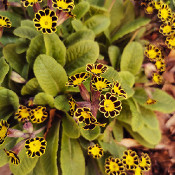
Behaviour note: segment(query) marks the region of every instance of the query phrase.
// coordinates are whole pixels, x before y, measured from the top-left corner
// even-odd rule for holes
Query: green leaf
[[[143,49],[142,45],[140,43],[136,42],[132,42],[128,44],[124,49],[121,59],[121,71],[128,71],[134,74],[135,76],[139,71],[140,69],[144,58]]]
[[[39,35],[37,36],[31,40],[31,42],[27,51],[27,56],[26,54],[27,61],[30,65],[31,66],[33,65],[36,58],[38,56],[41,54],[43,54],[47,51],[45,51],[45,47],[44,42],[43,35]]]
[[[40,91],[41,91],[41,89],[38,82],[36,78],[33,78],[30,80],[22,87],[21,92],[22,95],[33,95]]]
[[[108,48],[108,53],[110,60],[112,67],[113,65],[114,70],[119,63],[121,61],[119,59],[120,55],[120,51],[119,47],[112,45]]]
[[[90,5],[89,14],[89,16],[100,15],[110,16],[109,15],[109,13],[107,9],[103,7],[100,7],[96,5]]]
[[[103,6],[104,2],[104,0],[94,0],[96,1],[92,0],[86,0],[91,4],[101,6]]]
[[[83,153],[81,149],[80,145],[77,140],[73,139],[71,139],[68,137],[63,133],[62,137],[61,146],[61,155],[60,159],[62,172],[63,175],[84,175],[85,173],[85,161]]]
[[[161,90],[156,88],[154,90],[152,93],[152,99],[157,100],[157,103],[149,105],[146,104],[146,102],[148,98],[148,97],[145,91],[143,90],[145,89],[137,88],[135,92],[134,97],[137,101],[139,104],[147,109],[153,110],[155,111],[159,111],[165,113],[170,113],[175,111],[175,101],[172,96],[171,96],[164,91]]]
[[[29,40],[21,38],[16,42],[16,52],[17,54],[21,54],[27,51],[28,48],[30,43]]]
[[[34,29],[33,29],[30,27],[24,26],[23,26],[16,28],[14,31],[14,35],[18,36],[22,38],[26,38],[31,40],[33,38],[39,34],[39,32],[38,32]]]
[[[10,168],[11,172],[15,175],[25,175],[27,174],[35,167],[38,160],[38,157],[33,158],[29,158],[26,153],[26,149],[24,149],[26,148],[22,149],[20,153],[19,152],[18,156],[20,159],[20,164],[17,166],[11,163],[10,163],[9,167],[10,165]]]
[[[80,130],[82,136],[86,139],[90,141],[97,139],[100,134],[101,130],[100,132],[100,128],[101,127],[97,126],[92,130],[84,130],[82,127]]]
[[[150,21],[150,19],[142,17],[141,17],[133,21],[131,21],[131,22],[124,25],[115,33],[115,36],[114,34],[111,40],[111,42],[113,42],[121,38],[127,34],[128,34],[138,29],[143,26],[147,25]]]
[[[5,89],[0,89],[0,118],[2,118],[2,119],[8,115],[9,113],[14,112],[18,109],[19,105],[19,100],[17,95],[12,91],[4,88]]]
[[[91,30],[87,29],[85,30],[80,30],[74,33],[67,37],[65,41],[65,45],[68,46],[72,45],[82,40],[94,40],[95,36],[94,32]]]
[[[69,111],[70,108],[69,105],[67,97],[64,95],[60,95],[56,97],[54,101],[54,105],[56,109],[64,111],[64,112]]]
[[[44,35],[44,39],[46,50],[46,55],[53,57],[57,62],[63,66],[65,65],[66,59],[65,61],[66,52],[66,48],[63,43],[60,39],[58,35],[54,33],[50,34],[48,34]]]
[[[97,43],[93,41],[87,40],[82,40],[84,41],[80,41],[72,45],[67,49],[66,58],[67,60],[65,68],[66,69],[68,73],[70,73],[76,69],[80,67],[86,66],[87,63],[94,63],[97,59],[99,55],[99,48]]]
[[[4,59],[5,58],[0,58],[0,85],[2,83],[9,70],[9,66]]]
[[[65,85],[68,80],[66,73],[64,69],[60,64],[56,62],[56,60],[49,56],[42,54],[37,57],[34,64],[34,72],[39,84],[44,91],[49,94],[53,96],[55,96],[59,93],[64,91],[65,89]]]
[[[54,100],[53,96],[50,95],[43,92],[40,92],[42,93],[38,93],[35,97],[34,100],[34,104],[46,106],[44,105],[49,105],[52,109],[54,106]]]
[[[90,6],[88,2],[83,1],[79,3],[78,3],[75,7],[72,12],[74,12],[72,13],[76,15],[76,19],[79,19],[83,17],[89,10]]]
[[[34,22],[31,20],[22,20],[21,22],[21,26],[24,26],[32,28],[36,30],[35,25],[34,27]]]
[[[95,35],[97,35],[104,31],[108,28],[110,24],[110,20],[107,16],[103,15],[96,15],[94,16],[93,16],[86,21],[85,24],[87,27],[88,28],[94,31]]]
[[[124,133],[123,132],[123,128],[119,121],[118,121],[114,119],[111,123],[112,130],[114,137],[116,141],[120,142],[123,138]]]
[[[58,145],[59,138],[60,122],[56,121],[52,126],[47,136],[47,145],[46,149],[45,154],[40,157],[34,169],[32,174],[39,175],[50,175],[48,174],[54,175],[58,175],[57,161],[57,157]]]
[[[88,29],[87,28],[80,20],[76,19],[75,19],[71,21],[72,26],[75,31],[84,30]]]
[[[23,68],[25,64],[26,63],[25,58],[23,54],[17,54],[16,51],[16,44],[9,44],[3,48],[3,54],[5,58],[10,65],[14,70],[20,74],[21,74],[21,73],[23,70]]]
[[[69,138],[73,138],[73,139],[81,137],[80,136],[80,130],[77,123],[75,121],[68,113],[65,114],[67,115],[63,117],[62,120],[63,131],[65,135],[66,134]]]

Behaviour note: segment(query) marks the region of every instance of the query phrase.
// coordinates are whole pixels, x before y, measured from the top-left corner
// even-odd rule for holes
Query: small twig
[[[131,38],[129,42],[129,43],[133,41],[137,35],[139,31],[139,28],[138,31],[137,29]]]
[[[113,0],[108,9],[108,12],[110,12],[116,0]]]

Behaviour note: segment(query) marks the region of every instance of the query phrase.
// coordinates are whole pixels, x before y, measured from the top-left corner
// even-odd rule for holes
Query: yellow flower
[[[104,96],[103,93],[100,97],[100,101],[99,105],[100,105],[99,111],[105,114],[104,115],[107,119],[110,115],[111,117],[112,118],[113,118],[118,115],[119,115],[122,108],[121,104],[121,100],[120,102],[117,97],[114,96],[110,93],[106,93]]]
[[[0,16],[0,27],[5,27],[10,28],[11,27],[11,23],[9,19],[9,18],[2,16]]]
[[[47,118],[48,117],[48,113],[46,111],[46,107],[38,106],[37,108],[33,109],[32,109],[30,113],[31,113],[30,119],[32,122],[33,123],[40,123],[44,122]]]
[[[153,99],[149,98],[148,99],[146,102],[146,104],[150,105],[151,104],[155,104],[157,101]]]
[[[68,82],[67,81],[66,86],[74,86],[75,87],[82,84],[85,80],[86,81],[87,78],[89,78],[89,73],[81,72],[83,73],[78,73],[72,76],[70,76]]]
[[[167,4],[162,4],[160,9],[158,11],[158,18],[160,18],[163,22],[166,21],[170,21],[172,17],[171,7],[170,9]]]
[[[158,85],[162,84],[163,80],[163,77],[157,73],[154,73],[152,79],[152,81],[158,84]]]
[[[98,159],[102,157],[103,155],[103,149],[97,144],[93,145],[95,146],[89,146],[88,149],[88,155],[92,155],[94,159],[95,158]]]
[[[160,59],[156,61],[155,65],[158,71],[160,72],[164,72],[166,68],[165,61],[164,59]]]
[[[102,77],[96,77],[94,76],[91,81],[92,85],[93,88],[97,91],[102,91],[102,89],[109,88],[111,84],[111,82],[110,82],[106,79]]]
[[[168,22],[163,23],[160,27],[159,32],[165,36],[172,35],[170,34],[174,33],[175,29],[175,27],[172,26],[171,22],[168,21]]]
[[[127,98],[127,94],[126,93],[121,87],[121,86],[118,81],[114,82],[113,83],[111,91],[111,94],[115,94],[119,96],[120,97],[122,97]]]
[[[145,8],[146,9],[144,9],[146,14],[153,14],[154,10],[154,6],[152,2],[151,2],[147,4]]]
[[[146,171],[150,170],[151,166],[151,160],[148,154],[146,153],[142,153],[140,160],[140,161],[139,165],[142,171]]]
[[[53,10],[51,10],[48,8],[47,8],[43,10],[39,10],[38,13],[35,14],[35,18],[33,19],[34,23],[35,26],[38,31],[42,31],[42,33],[49,33],[56,32],[56,29],[58,18]]]
[[[27,120],[29,120],[30,116],[30,108],[25,107],[27,106],[20,105],[17,112],[15,114],[15,119],[18,119],[18,121],[25,122]]]
[[[165,43],[168,47],[168,48],[173,49],[175,49],[175,34],[172,35],[167,37]]]
[[[153,45],[149,44],[151,45],[147,45],[145,48],[145,53],[144,51],[145,56],[147,56],[148,57],[150,61],[154,61],[160,58],[161,54],[161,50],[157,47]]]
[[[6,137],[7,137],[7,133],[9,128],[9,123],[8,125],[7,121],[3,120],[1,120],[0,125],[0,144],[3,144]]]
[[[117,158],[115,159],[112,157],[110,157],[106,159],[105,162],[105,171],[108,175],[112,175],[110,174],[115,175],[121,175],[119,174],[123,173],[124,169],[124,165],[123,165],[121,160]]]
[[[70,111],[71,115],[74,115],[74,113],[77,107],[76,102],[72,97],[69,99]]]
[[[135,151],[130,150],[126,150],[128,151],[125,151],[123,156],[122,159],[123,159],[122,162],[125,166],[126,169],[129,170],[135,170],[139,164],[139,158]]]
[[[107,66],[100,63],[96,64],[87,64],[86,67],[86,71],[87,71],[98,76],[99,76],[104,73],[105,73],[108,68]]]
[[[27,149],[26,153],[29,157],[33,158],[33,157],[37,156],[39,157],[45,153],[46,145],[47,145],[47,141],[42,137],[37,137],[30,139],[26,140],[25,144],[25,148]]]
[[[10,157],[10,162],[16,165],[18,165],[20,162],[20,160],[16,153],[10,150],[8,152],[5,148],[4,150],[8,157]]]
[[[32,6],[36,3],[38,2],[42,2],[42,0],[21,0],[21,2],[22,2],[24,7]]]
[[[134,170],[135,174],[133,175],[142,175],[143,174],[141,169],[138,165],[137,168]]]
[[[153,4],[155,8],[156,9],[158,10],[162,7],[160,6],[164,3],[161,1],[157,1],[153,0]]]
[[[59,8],[58,9],[66,12],[70,12],[74,7],[74,0],[52,0],[53,4],[53,7]]]

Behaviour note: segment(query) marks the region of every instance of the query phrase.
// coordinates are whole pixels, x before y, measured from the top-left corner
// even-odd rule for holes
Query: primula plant
[[[49,0],[30,0],[12,1],[8,2],[3,1],[0,12],[0,105],[0,172],[4,169],[15,175],[38,175],[42,174],[57,175],[122,175],[131,174],[139,175],[156,172],[150,153],[161,142],[161,132],[155,111],[172,115],[175,110],[175,99],[161,88],[167,83],[163,75],[167,70],[167,57],[175,48],[175,17],[173,4],[168,2],[152,0]],[[151,35],[156,31],[156,35]]]

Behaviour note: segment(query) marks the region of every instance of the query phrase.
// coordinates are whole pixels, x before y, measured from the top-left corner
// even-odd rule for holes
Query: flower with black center
[[[152,2],[151,2],[147,4],[145,8],[146,9],[144,9],[146,14],[153,14],[154,10],[154,6]]]
[[[22,2],[24,7],[32,6],[36,3],[38,2],[42,2],[42,0],[21,0],[21,2]]]
[[[7,137],[7,133],[9,128],[9,123],[8,125],[7,121],[3,120],[1,120],[0,125],[0,145],[4,143],[5,138]]]
[[[10,162],[16,165],[18,165],[20,162],[20,160],[16,153],[10,150],[9,151],[5,149],[4,150],[5,152],[8,157],[10,157]]]
[[[162,84],[163,80],[163,77],[157,73],[153,73],[152,80],[154,82],[159,85]]]
[[[111,83],[112,82],[110,82],[106,79],[102,77],[98,77],[94,76],[91,81],[92,87],[93,87],[95,91],[100,91],[100,93],[103,89],[108,88],[110,87]]]
[[[26,107],[27,106],[20,105],[17,111],[14,116],[16,120],[17,119],[19,120],[17,121],[26,122],[24,121],[29,120],[30,116],[30,113],[31,109]]]
[[[162,19],[160,20],[164,22],[166,21],[170,21],[172,17],[172,13],[171,8],[168,8],[170,7],[166,4],[162,4],[160,9],[158,11],[158,18]]]
[[[160,27],[159,32],[165,36],[171,35],[171,34],[175,32],[175,28],[171,23],[169,20],[168,22],[164,22]]]
[[[119,174],[123,173],[124,169],[125,169],[123,164],[121,160],[118,158],[116,158],[110,157],[106,159],[105,162],[105,170],[106,174],[111,175],[121,175]]]
[[[88,125],[92,123],[93,124],[94,124],[98,121],[96,119],[92,114],[90,110],[90,108],[84,107],[82,108],[77,108],[75,112],[74,111],[74,116],[78,119],[79,123],[83,123],[83,122]]]
[[[165,72],[166,67],[165,60],[163,59],[158,59],[155,64],[156,67],[159,72]]]
[[[119,96],[120,97],[122,97],[127,98],[127,94],[126,93],[121,87],[121,86],[117,80],[115,83],[114,81],[111,89],[111,94],[115,94]]]
[[[105,73],[108,68],[107,66],[100,63],[96,64],[87,64],[86,67],[86,71],[87,71],[98,76],[99,76],[104,73]]]
[[[59,9],[60,10],[64,11],[65,12],[69,12],[73,9],[75,5],[74,4],[74,0],[52,0],[53,4],[53,7],[55,7]]]
[[[25,148],[27,149],[26,153],[29,157],[33,158],[33,157],[37,156],[39,157],[45,153],[46,145],[47,145],[47,141],[42,137],[37,137],[30,139],[26,140],[25,144]]]
[[[66,86],[71,86],[75,87],[82,84],[85,80],[86,81],[87,78],[89,78],[89,73],[83,72],[82,73],[78,73],[72,76],[70,76],[68,82],[67,81]]]
[[[121,104],[121,100],[120,102],[117,97],[116,97],[110,93],[106,93],[104,96],[103,93],[100,97],[100,101],[99,105],[100,105],[99,111],[105,114],[104,115],[107,119],[110,115],[111,118],[113,118],[118,115],[119,115],[122,108]]]
[[[150,44],[146,46],[145,49],[144,53],[146,57],[147,56],[148,57],[150,61],[154,61],[160,58],[161,54],[161,50],[157,47],[153,45]]]
[[[94,144],[96,145],[90,146],[88,148],[88,155],[92,155],[94,159],[95,158],[98,159],[102,157],[103,155],[103,151],[102,146],[101,148],[98,144]]]
[[[146,171],[150,170],[151,166],[151,160],[148,154],[146,153],[142,153],[140,160],[139,165],[142,171]]]
[[[167,37],[166,38],[165,44],[167,45],[169,49],[175,49],[175,34],[173,34]]]
[[[34,23],[35,26],[38,31],[43,31],[41,32],[45,34],[48,33],[56,32],[56,29],[58,18],[53,10],[51,10],[48,8],[47,8],[43,10],[39,10],[35,15],[35,18],[33,19]]]
[[[74,115],[74,113],[77,107],[76,101],[71,97],[69,100],[70,110],[71,115]]]
[[[149,98],[148,99],[146,102],[146,104],[150,105],[151,104],[155,104],[157,101],[153,99]]]
[[[11,27],[11,23],[9,19],[9,18],[2,16],[0,16],[0,27],[5,27],[10,28]]]
[[[136,152],[131,150],[127,150],[128,151],[125,151],[123,156],[122,159],[122,163],[126,166],[124,167],[128,170],[135,170],[139,164],[139,158]]]
[[[30,115],[31,113],[30,119],[32,122],[33,123],[40,123],[44,122],[47,118],[48,117],[48,113],[46,111],[46,107],[39,106],[36,108],[31,110]]]

